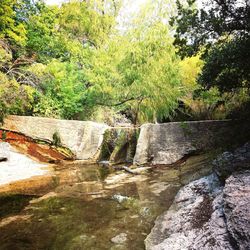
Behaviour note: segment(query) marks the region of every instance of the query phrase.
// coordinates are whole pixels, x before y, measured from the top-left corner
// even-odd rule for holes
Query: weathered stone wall
[[[201,121],[177,122],[162,124],[148,124],[142,125],[137,145],[136,153],[134,159],[134,164],[140,165],[151,162],[156,165],[161,164],[170,164],[174,163],[190,153],[208,150],[215,148],[224,147],[224,146],[243,142],[250,138],[250,132],[249,125],[226,120],[224,121]]]
[[[42,139],[46,140],[53,141],[53,136],[56,132],[59,135],[62,145],[70,149],[75,155],[77,159],[94,161],[98,158],[100,149],[103,139],[103,135],[108,126],[103,124],[87,121],[62,120],[46,118],[37,117],[19,116],[8,116],[4,121],[3,129],[9,130],[17,132],[22,133],[30,137],[37,139]]]
[[[149,163],[158,164],[170,164],[174,163],[190,153],[209,150],[214,147],[217,148],[221,146],[230,145],[236,142],[243,143],[250,138],[250,133],[249,124],[245,124],[228,121],[205,121],[183,122],[177,122],[162,124],[143,124],[139,130],[132,127],[110,127],[104,124],[86,121],[62,120],[38,117],[16,116],[8,116],[4,122],[3,129],[19,132],[35,139],[41,139],[53,141],[53,135],[58,134],[60,138],[62,145],[70,149],[75,155],[77,159],[86,160],[94,162],[107,158],[102,158],[104,146],[108,146],[110,161],[114,163],[124,162],[129,162],[134,154],[134,148],[137,138],[137,134],[139,134],[134,163],[138,165]],[[108,138],[104,138],[104,134],[113,134],[114,130],[116,136]]]

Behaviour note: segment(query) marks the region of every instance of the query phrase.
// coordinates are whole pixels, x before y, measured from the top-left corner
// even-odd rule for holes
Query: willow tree
[[[149,12],[147,9],[147,15],[144,15],[145,11],[139,14],[139,18],[136,18],[136,23],[124,34],[114,39],[104,47],[95,52],[92,64],[88,70],[88,80],[90,84],[89,93],[90,101],[95,104],[114,107],[116,110],[132,114],[133,123],[159,120],[171,114],[178,105],[178,100],[185,94],[186,90],[182,83],[179,68],[179,60],[176,55],[169,29],[163,18],[159,19],[155,11],[155,8],[151,8],[151,14],[155,16],[150,22],[146,22],[147,16]]]
[[[160,22],[155,22],[148,30],[138,33],[138,37],[133,41],[134,37],[130,41],[130,48],[118,66],[119,71],[122,75],[122,80],[121,85],[125,87],[129,99],[134,98],[134,102],[126,103],[126,108],[130,109],[134,115],[135,123],[138,119],[141,121],[153,121],[167,116],[178,106],[178,100],[184,93],[179,72],[179,61],[175,54],[175,52],[169,32],[165,25]],[[124,92],[122,92],[120,96],[124,96]]]

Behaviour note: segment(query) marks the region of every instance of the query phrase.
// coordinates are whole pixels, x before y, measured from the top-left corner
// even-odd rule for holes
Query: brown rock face
[[[41,162],[51,163],[56,162],[63,160],[65,160],[72,159],[73,155],[65,151],[66,152],[60,152],[57,148],[52,146],[48,144],[40,144],[31,138],[21,134],[13,132],[8,131],[4,131],[0,129],[0,144],[1,142],[2,141],[7,142],[19,151],[19,152],[29,156],[32,158]],[[0,149],[0,160],[1,162],[1,157],[6,159],[7,161],[9,156],[5,155]]]
[[[53,142],[53,137],[56,133],[60,137],[61,145],[71,150],[75,155],[77,159],[86,160],[95,160],[98,156],[99,150],[103,139],[103,135],[105,131],[108,126],[104,124],[94,123],[96,122],[66,120],[62,120],[46,118],[37,117],[17,116],[8,116],[4,121],[3,129],[9,130],[21,133],[26,135],[34,139],[42,139],[47,140]]]

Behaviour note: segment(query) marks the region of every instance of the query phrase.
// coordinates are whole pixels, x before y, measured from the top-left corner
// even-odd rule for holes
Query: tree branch
[[[136,100],[141,102],[145,99],[149,97],[145,97],[139,96],[137,97],[132,97],[121,101],[117,103],[110,104],[98,102],[96,102],[96,105],[105,106],[114,107],[119,106],[127,102],[132,101],[136,101]]]

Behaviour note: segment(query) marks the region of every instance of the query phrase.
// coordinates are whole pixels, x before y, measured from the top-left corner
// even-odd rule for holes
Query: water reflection
[[[196,156],[189,159],[184,164],[170,167],[155,168],[138,175],[132,175],[121,171],[115,172],[111,169],[95,165],[91,166],[72,165],[68,166],[58,166],[52,176],[41,186],[41,190],[34,189],[30,192],[41,197],[33,197],[24,204],[19,210],[13,211],[14,216],[3,214],[0,224],[0,235],[1,249],[15,250],[20,249],[91,249],[95,250],[114,249],[144,249],[144,240],[152,227],[155,218],[170,206],[175,195],[182,184],[206,174],[210,171],[209,158],[202,156]],[[27,194],[27,182],[26,187],[23,191],[19,189],[18,194]],[[27,195],[22,198],[27,199]]]

